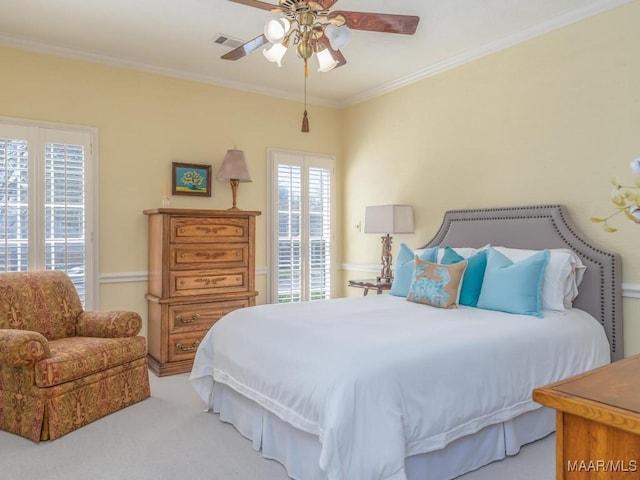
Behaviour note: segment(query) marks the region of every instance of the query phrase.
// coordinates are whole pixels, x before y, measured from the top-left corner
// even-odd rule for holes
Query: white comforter
[[[409,302],[389,294],[296,304],[266,305],[233,311],[213,326],[198,349],[190,380],[202,399],[211,406],[213,381],[226,384],[300,430],[320,436],[321,447],[320,466],[331,480],[405,480],[404,457],[443,448],[455,439],[540,407],[530,397],[533,388],[608,363],[609,347],[601,324],[584,312],[574,309],[564,313],[545,312],[543,319],[470,308],[445,310]]]

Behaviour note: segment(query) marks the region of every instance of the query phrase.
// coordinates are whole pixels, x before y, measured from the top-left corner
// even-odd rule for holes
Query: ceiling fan
[[[262,34],[220,57],[226,60],[238,60],[266,44],[272,44],[262,52],[268,60],[281,66],[281,62],[290,45],[295,46],[296,52],[304,61],[305,83],[305,108],[302,131],[309,132],[306,106],[306,79],[308,75],[308,60],[315,52],[319,65],[318,71],[325,72],[346,64],[346,60],[340,49],[346,45],[350,37],[350,30],[355,30],[412,35],[416,31],[419,21],[419,16],[331,10],[338,0],[280,0],[277,5],[257,0],[230,0],[230,1],[268,11],[282,16],[278,18],[271,18],[267,20]]]
[[[284,48],[272,53],[281,56],[268,58],[276,63],[280,62],[289,44],[293,42],[300,57],[307,59],[315,53],[319,54],[327,49],[336,63],[333,67],[344,65],[347,61],[337,47],[343,47],[349,39],[349,29],[377,32],[413,35],[420,21],[418,16],[331,10],[338,0],[280,0],[278,6],[258,0],[231,0],[229,1],[284,15],[280,20],[270,19],[265,26],[265,32],[224,55],[220,58],[228,60],[237,60],[268,43],[274,43],[270,50],[280,43]],[[332,68],[325,69],[321,63],[321,71],[327,71]]]

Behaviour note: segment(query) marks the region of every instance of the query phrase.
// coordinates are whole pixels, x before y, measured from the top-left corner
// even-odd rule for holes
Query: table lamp
[[[216,178],[219,180],[230,180],[233,200],[233,206],[228,210],[240,210],[237,206],[237,193],[239,182],[253,182],[249,172],[243,150],[231,149],[227,151],[222,164],[219,170]]]
[[[381,257],[382,265],[381,274],[377,281],[391,282],[393,278],[392,268],[391,270],[392,258],[391,249],[392,239],[391,234],[404,233],[414,233],[413,213],[412,206],[408,205],[383,205],[379,206],[366,206],[365,221],[364,233],[380,233],[385,234],[381,237],[382,249]]]

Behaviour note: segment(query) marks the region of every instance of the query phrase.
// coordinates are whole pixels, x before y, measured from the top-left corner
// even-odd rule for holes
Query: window
[[[272,234],[270,240],[270,301],[276,303],[284,303],[331,298],[331,282],[333,243],[333,231],[332,192],[335,159],[330,156],[274,150],[269,150],[270,200],[269,230]]]
[[[92,240],[94,216],[92,210],[94,204],[93,171],[92,139],[95,135],[93,129],[26,122],[1,118],[0,123],[0,271],[47,270],[57,269],[66,271],[72,279],[85,306],[92,309],[95,305],[95,282],[93,278],[93,261],[95,254]]]

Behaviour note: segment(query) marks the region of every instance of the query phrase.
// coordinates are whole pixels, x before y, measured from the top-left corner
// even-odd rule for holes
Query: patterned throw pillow
[[[468,263],[466,260],[455,264],[447,265],[428,262],[422,260],[416,256],[414,266],[413,276],[407,300],[418,303],[422,303],[441,308],[457,308],[459,296],[461,281]]]

